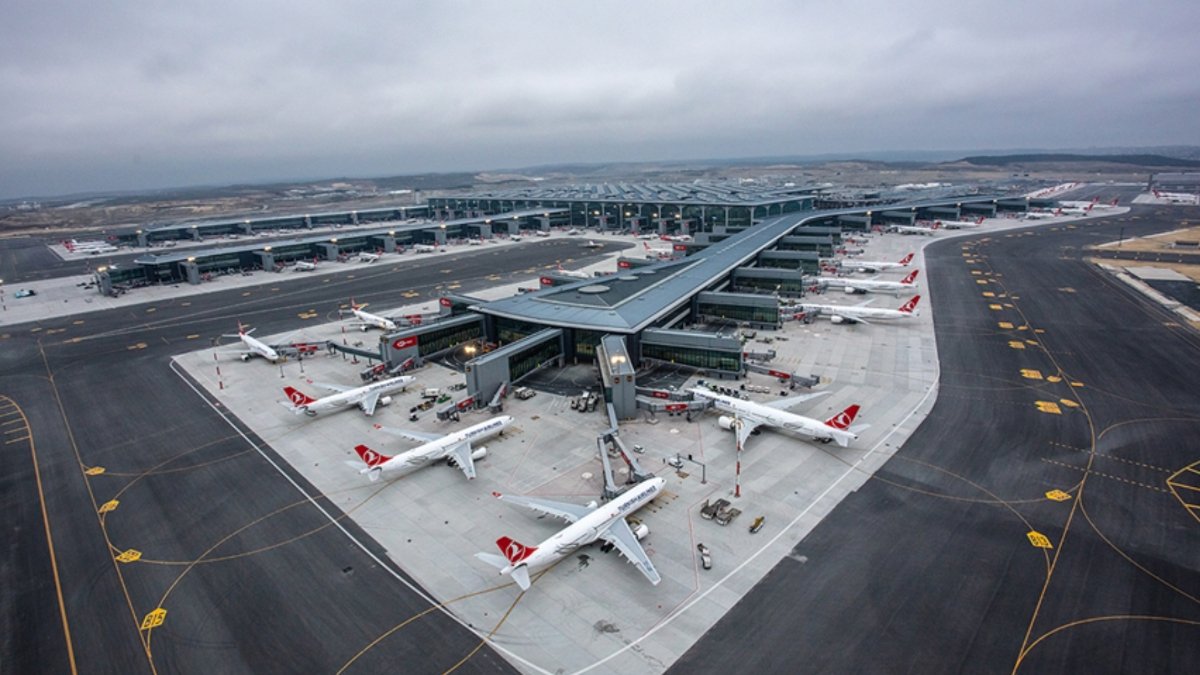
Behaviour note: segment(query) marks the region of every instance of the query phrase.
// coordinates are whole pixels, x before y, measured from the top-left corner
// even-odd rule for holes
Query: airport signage
[[[774,370],[769,370],[768,373],[770,375],[780,379],[790,379],[792,374]]]
[[[407,336],[409,337],[400,338],[393,341],[392,348],[396,350],[401,350],[417,346],[418,339],[417,336]]]
[[[438,300],[441,307],[448,307],[452,306],[451,300],[447,297],[443,297]]]
[[[665,406],[665,410],[669,412],[677,412],[686,410],[688,407],[688,403],[675,403],[673,404],[669,404]]]

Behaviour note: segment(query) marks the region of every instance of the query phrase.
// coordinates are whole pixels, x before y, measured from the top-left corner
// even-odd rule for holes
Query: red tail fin
[[[849,428],[861,408],[858,404],[853,404],[841,412],[825,421],[825,424],[836,429],[844,430]]]
[[[369,468],[373,468],[391,459],[391,457],[385,456],[371,449],[365,445],[360,444],[355,447],[356,452],[363,461]]]
[[[284,388],[285,393],[294,406],[300,406],[307,405],[315,401],[315,400],[302,392],[290,386]]]
[[[919,269],[915,269],[908,274],[905,278],[901,280],[900,284],[911,285],[919,274]]]
[[[501,537],[496,542],[497,546],[506,558],[511,564],[515,565],[526,559],[536,551],[537,547],[528,547],[508,537]]]
[[[983,223],[985,219],[985,216],[980,216],[976,221],[977,226],[978,225]]]
[[[901,265],[906,266],[913,260],[914,254],[910,252],[910,253],[900,260],[899,263]]]
[[[900,307],[898,311],[905,313],[912,313],[915,309],[921,297],[920,295],[916,295]]]

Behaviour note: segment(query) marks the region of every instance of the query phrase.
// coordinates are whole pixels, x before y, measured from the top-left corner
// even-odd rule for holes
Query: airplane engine
[[[645,523],[635,522],[636,523],[631,523],[631,529],[637,540],[642,541],[650,532],[650,528]]]
[[[865,294],[864,290],[849,286],[844,287],[844,292],[847,294]]]
[[[473,460],[477,460],[482,459],[487,456],[487,450],[486,446],[480,446],[472,449],[471,456]]]
[[[718,424],[720,428],[727,430],[733,430],[735,426],[736,422],[735,417],[725,416],[720,416],[718,419]]]
[[[590,509],[594,509],[598,508],[598,502],[595,500],[591,500],[586,506]]]
[[[381,406],[386,406],[391,404],[392,400],[392,396],[381,396],[377,404]]]
[[[242,354],[240,357],[242,361],[247,362],[250,360],[250,354]]]
[[[365,324],[364,324],[360,326],[360,330],[365,333],[369,330],[369,326]]]
[[[836,315],[831,315],[831,323],[838,324],[843,324],[852,325],[858,323],[852,318],[834,314]]]

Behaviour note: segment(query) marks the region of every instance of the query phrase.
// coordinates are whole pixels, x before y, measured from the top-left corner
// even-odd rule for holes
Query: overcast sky
[[[485,170],[545,163],[735,157],[906,149],[1052,148],[1200,143],[1200,2],[1182,0],[972,1],[821,0],[774,2],[416,2],[362,0],[319,3],[206,0],[201,2],[6,0],[0,8],[0,197],[335,176],[373,176],[432,171]]]

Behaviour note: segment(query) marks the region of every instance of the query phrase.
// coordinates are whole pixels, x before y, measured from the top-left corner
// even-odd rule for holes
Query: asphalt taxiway
[[[13,523],[5,546],[3,632],[6,667],[18,672],[144,672],[198,670],[217,672],[334,672],[354,659],[358,650],[392,630],[403,630],[405,640],[390,640],[359,667],[421,671],[511,671],[507,663],[431,603],[393,564],[342,514],[219,406],[211,406],[169,367],[171,354],[191,350],[250,317],[264,334],[296,327],[298,313],[335,308],[352,288],[356,298],[392,298],[403,291],[431,299],[450,285],[463,292],[495,285],[497,278],[531,276],[521,271],[613,251],[619,244],[584,252],[575,240],[557,239],[403,261],[345,275],[300,279],[284,284],[218,292],[5,327],[0,330],[0,421],[5,448],[1,504]]]
[[[1195,672],[1200,670],[1200,538],[1200,450],[1195,445],[1200,419],[1194,376],[1200,369],[1200,336],[1163,309],[1085,261],[1085,245],[1172,229],[1197,211],[1138,207],[1128,214],[934,243],[926,249],[940,363],[939,398],[928,418],[881,471],[838,507],[674,667],[674,671],[912,672]]]

